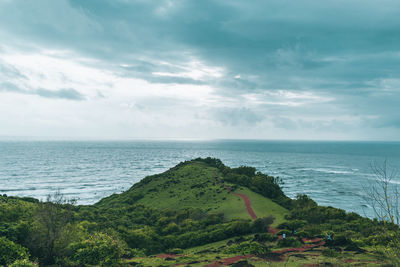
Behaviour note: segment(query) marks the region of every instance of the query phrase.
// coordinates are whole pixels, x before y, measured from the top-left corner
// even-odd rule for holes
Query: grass
[[[252,191],[249,189],[244,187],[240,187],[239,189],[234,192],[245,194],[250,199],[252,207],[258,217],[266,217],[272,215],[275,217],[275,220],[272,226],[276,226],[285,221],[284,216],[289,214],[288,210],[269,199],[264,197],[261,195]],[[249,218],[251,217],[247,214]]]
[[[255,266],[274,266],[278,267],[285,266],[300,266],[314,264],[320,266],[328,266],[332,265],[337,266],[381,266],[382,262],[378,263],[372,254],[359,254],[352,252],[344,252],[338,257],[330,257],[324,256],[322,252],[326,248],[317,248],[313,250],[305,252],[293,252],[285,254],[282,261],[273,261],[261,257],[253,256],[251,258],[245,259],[251,264]],[[186,265],[195,267],[198,266],[202,266],[229,258],[237,255],[224,253],[223,248],[228,245],[226,243],[233,238],[213,243],[184,250],[182,254],[175,258],[166,260],[153,256],[142,258],[137,258],[129,260],[128,262],[134,262],[142,264],[142,266],[172,266],[176,264]],[[251,239],[251,235],[243,237],[246,239]]]
[[[126,192],[119,195],[114,195],[101,201],[98,205],[105,205],[114,203],[118,205],[125,202],[131,204],[131,200],[136,198],[135,203],[162,210],[169,209],[174,209],[197,208],[210,213],[223,213],[228,220],[235,219],[251,219],[241,198],[227,191],[224,186],[217,181],[216,177],[217,169],[208,166],[202,163],[192,162],[161,174],[148,178],[146,182],[137,184]],[[256,193],[245,187],[242,187],[236,192],[245,194],[250,198],[251,204],[258,217],[266,217],[271,215],[276,218],[274,226],[284,221],[284,216],[288,211],[271,200]]]

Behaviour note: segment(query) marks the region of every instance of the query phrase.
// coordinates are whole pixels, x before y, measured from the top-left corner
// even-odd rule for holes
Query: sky
[[[319,1],[255,0],[251,1],[233,0],[157,0],[0,0],[0,136],[88,139],[268,139],[317,140],[400,140],[400,2],[384,0],[333,0]]]

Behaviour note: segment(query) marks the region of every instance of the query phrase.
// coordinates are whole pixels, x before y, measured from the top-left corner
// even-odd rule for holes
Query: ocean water
[[[106,196],[124,191],[146,176],[162,172],[185,160],[209,156],[219,158],[227,165],[233,167],[244,165],[255,166],[258,170],[271,175],[280,177],[284,180],[283,190],[289,197],[294,197],[299,193],[307,194],[321,205],[329,205],[372,217],[372,212],[365,200],[365,190],[374,180],[370,166],[374,162],[381,162],[386,159],[392,167],[400,170],[400,142],[310,142],[288,141],[222,141],[123,141],[117,142],[101,141],[97,142],[77,141],[0,141],[0,194],[19,196],[30,196],[43,200],[49,194],[59,190],[69,198],[76,198],[79,204],[92,204]],[[394,183],[400,183],[398,176]]]

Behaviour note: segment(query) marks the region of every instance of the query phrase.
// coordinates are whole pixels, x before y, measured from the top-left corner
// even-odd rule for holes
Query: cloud
[[[39,95],[39,96],[47,98],[55,98],[71,100],[83,100],[85,99],[84,96],[74,89],[69,88],[67,89],[62,89],[54,91],[43,89],[39,89],[35,91],[35,94]]]
[[[195,1],[165,0],[159,1],[89,0],[85,1],[71,0],[39,0],[34,2],[16,1],[0,1],[0,76],[2,93],[18,93],[26,97],[39,96],[46,99],[66,99],[81,103],[79,109],[95,108],[106,109],[113,108],[116,115],[122,106],[125,112],[134,112],[127,107],[144,107],[148,114],[147,120],[155,122],[168,110],[176,109],[176,120],[180,122],[179,135],[183,130],[185,121],[190,125],[189,121],[214,129],[215,137],[220,135],[234,136],[238,129],[251,126],[254,130],[248,136],[264,136],[271,128],[292,132],[294,136],[310,134],[309,129],[326,136],[327,129],[337,129],[347,134],[348,138],[368,137],[365,133],[371,133],[371,138],[382,136],[398,139],[400,132],[396,132],[400,97],[400,23],[398,16],[400,5],[395,1],[328,0],[321,3],[309,0],[290,2],[281,0],[244,2],[239,0],[225,1],[213,0]],[[269,132],[268,137],[280,137]],[[154,126],[146,124],[149,129]]]
[[[222,108],[220,109],[215,109],[212,114],[220,122],[224,125],[231,126],[239,126],[244,127],[253,126],[262,121],[264,117],[260,115],[247,108]]]
[[[51,98],[62,99],[79,101],[85,99],[85,97],[77,91],[71,88],[55,90],[49,90],[41,88],[36,90],[24,90],[20,88],[14,84],[5,82],[7,83],[0,83],[0,92],[7,92],[23,94],[30,95],[35,95],[46,98]]]

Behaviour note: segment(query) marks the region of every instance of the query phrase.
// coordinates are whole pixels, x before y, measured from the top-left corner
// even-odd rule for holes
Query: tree
[[[67,200],[59,191],[51,195],[47,196],[46,202],[40,202],[36,210],[35,217],[36,227],[32,242],[32,249],[41,259],[41,263],[46,264],[54,264],[57,253],[57,249],[58,241],[62,240],[66,240],[65,236],[68,231],[66,231],[68,223],[72,220],[73,214],[73,208],[76,200]],[[66,247],[68,244],[62,244],[60,245]]]
[[[398,185],[395,181],[398,177],[398,173],[396,169],[390,166],[386,159],[380,164],[373,162],[371,165],[371,169],[374,176],[375,180],[368,188],[364,187],[364,189],[367,193],[366,199],[368,203],[372,208],[377,219],[385,225],[387,230],[387,234],[391,236],[391,240],[383,252],[396,266],[400,266],[400,233],[399,229],[400,215],[399,205],[400,197],[400,191]]]

